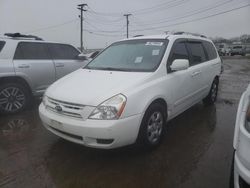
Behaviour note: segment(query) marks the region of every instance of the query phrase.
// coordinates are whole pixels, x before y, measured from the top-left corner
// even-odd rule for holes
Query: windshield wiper
[[[101,68],[97,68],[98,70],[102,70],[115,71],[127,71],[124,69],[119,68],[107,67],[103,67]]]
[[[100,70],[115,71],[133,71],[129,69],[114,68],[112,67],[91,67],[87,66],[83,68],[94,70]]]

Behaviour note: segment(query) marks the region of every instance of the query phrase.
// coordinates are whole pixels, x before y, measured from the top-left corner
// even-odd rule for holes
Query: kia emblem
[[[56,105],[55,108],[56,111],[58,112],[62,112],[62,107],[60,105]]]

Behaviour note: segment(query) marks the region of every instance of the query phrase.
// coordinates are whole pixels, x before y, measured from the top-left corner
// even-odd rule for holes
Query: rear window
[[[51,55],[53,59],[76,59],[77,57],[80,53],[80,52],[73,47],[73,46],[65,44],[48,44],[49,50]]]
[[[208,57],[209,60],[216,59],[217,58],[217,54],[215,49],[212,43],[207,41],[203,41],[203,44],[207,53]]]
[[[0,41],[0,53],[3,48],[5,44],[5,41]]]
[[[206,57],[203,46],[201,42],[188,42],[188,47],[191,53],[191,56],[192,60],[191,65],[195,65],[206,61]]]
[[[17,47],[14,57],[14,59],[52,59],[49,56],[47,46],[47,44],[43,43],[25,42],[20,42]]]

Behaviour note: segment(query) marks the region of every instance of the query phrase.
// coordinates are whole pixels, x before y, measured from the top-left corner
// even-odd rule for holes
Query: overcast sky
[[[250,0],[154,0],[67,0],[0,0],[0,34],[8,32],[18,32],[37,35],[47,40],[68,43],[79,46],[80,30],[79,10],[76,8],[78,3],[88,3],[87,11],[84,14],[85,19],[84,24],[84,47],[91,48],[102,48],[115,41],[126,37],[126,21],[123,14],[132,13],[130,17],[130,36],[141,34],[158,34],[168,30],[185,31],[200,33],[212,37],[221,36],[227,38],[238,36],[242,34],[250,34],[250,6],[232,11],[231,10],[250,4]],[[222,14],[224,12],[228,13]]]

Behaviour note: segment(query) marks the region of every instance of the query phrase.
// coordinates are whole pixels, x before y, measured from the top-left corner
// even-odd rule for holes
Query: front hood
[[[144,84],[147,78],[151,77],[152,73],[138,72],[132,72],[110,71],[94,70],[84,69],[80,69],[57,81],[48,88],[46,92],[46,95],[51,98],[63,101],[68,102],[85,105],[96,106],[111,97],[120,93],[124,93],[127,89],[132,89],[139,85]]]

